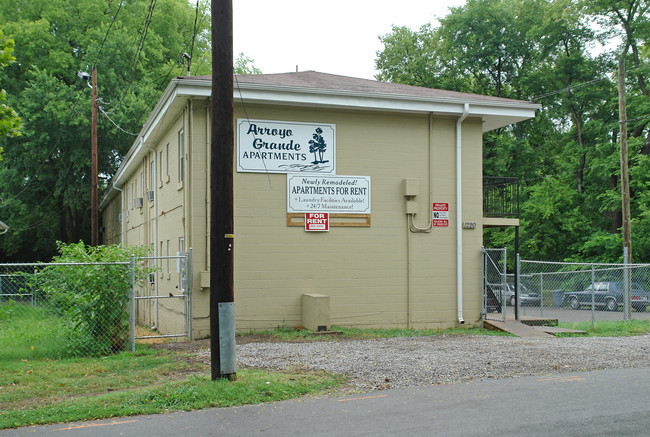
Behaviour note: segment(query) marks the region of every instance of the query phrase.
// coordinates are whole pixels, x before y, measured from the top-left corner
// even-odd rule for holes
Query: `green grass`
[[[451,335],[457,336],[468,335],[508,335],[507,333],[496,331],[486,330],[474,327],[469,328],[435,329],[402,329],[398,328],[376,329],[340,328],[343,337],[361,338],[361,339],[405,337],[426,336]]]
[[[235,381],[220,380],[210,381],[208,365],[189,361],[177,352],[155,350],[140,345],[135,353],[124,353],[108,357],[67,360],[26,360],[0,363],[0,429],[12,428],[37,424],[45,424],[182,410],[191,410],[212,407],[222,407],[284,400],[322,391],[345,383],[342,377],[323,373],[298,371],[278,372],[245,369],[237,372]]]
[[[469,328],[441,329],[405,329],[401,328],[369,329],[331,326],[330,330],[339,334],[320,334],[304,329],[286,327],[282,326],[274,329],[262,330],[253,330],[245,332],[238,332],[237,336],[260,336],[279,341],[299,341],[306,340],[329,341],[334,341],[341,338],[352,339],[368,339],[402,337],[428,336],[443,335],[510,335],[504,332],[487,330],[473,327]]]
[[[10,301],[0,304],[0,352],[0,361],[27,359],[61,357],[66,349],[66,332],[69,332],[65,321],[52,313],[47,307],[32,306],[28,303]]]
[[[32,311],[20,312],[22,304],[7,304],[0,307],[0,429],[34,425],[124,416],[278,401],[335,388],[345,383],[344,377],[318,372],[291,371],[276,372],[248,369],[239,370],[235,381],[210,381],[210,366],[194,357],[175,351],[154,349],[140,344],[135,353],[124,353],[98,358],[52,359],[46,355],[58,349],[47,344],[59,342],[61,321],[45,312]],[[504,333],[473,328],[439,330],[429,329],[367,329],[332,327],[332,331],[340,331],[340,335],[319,335],[303,329],[279,327],[271,330],[238,333],[238,336],[256,335],[279,341],[311,341],[344,339],[361,339],[445,335],[509,335]],[[632,320],[627,322],[598,322],[592,331],[590,322],[578,323],[561,323],[561,327],[585,330],[589,335],[600,336],[636,335],[650,333],[650,321]]]
[[[561,322],[557,325],[562,328],[572,329],[586,331],[588,336],[615,337],[641,335],[650,333],[650,320],[643,320],[634,319],[626,321],[596,321],[593,328],[591,321],[587,321],[574,323],[570,322]],[[583,334],[558,334],[557,337],[585,336]]]

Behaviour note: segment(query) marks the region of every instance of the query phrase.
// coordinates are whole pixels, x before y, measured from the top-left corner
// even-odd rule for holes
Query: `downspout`
[[[154,183],[152,188],[154,193],[154,258],[158,259],[158,214],[157,199],[158,195],[157,188],[157,183]],[[156,330],[158,326],[159,318],[158,308],[159,304],[158,298],[159,294],[159,282],[156,277],[154,284],[154,292],[155,296],[154,303],[154,324],[151,328],[152,330]],[[142,143],[144,147],[153,153],[154,171],[155,175],[159,174],[158,165],[158,155],[156,150]],[[152,180],[151,174],[150,176],[149,180]],[[157,178],[153,179],[157,181]]]
[[[193,172],[193,130],[194,124],[193,115],[194,109],[193,100],[190,99],[188,103],[187,138],[187,144],[186,153],[187,157],[186,162],[187,171],[186,184],[186,190],[187,216],[188,225],[186,227],[186,242],[187,240],[185,251],[188,253],[193,244],[192,234],[193,226],[193,217],[192,208],[193,204],[192,193]]]
[[[162,257],[162,253],[158,253],[159,242],[158,239],[159,238],[158,231],[158,221],[159,217],[158,208],[158,183],[154,183],[153,192],[154,190],[154,215],[155,219],[154,224],[154,238],[155,242],[154,247],[154,257]],[[154,329],[157,329],[158,323],[158,307],[159,285],[158,274],[156,274],[155,287],[155,293],[156,297],[155,304],[155,324]],[[160,164],[158,161],[158,154],[156,150],[153,150],[154,160],[154,171],[157,176],[160,172],[158,167]],[[154,176],[153,180],[158,180]]]
[[[207,151],[206,155],[205,176],[206,185],[204,202],[205,204],[205,232],[204,269],[205,271],[209,271],[209,249],[210,243],[209,239],[210,237],[209,233],[210,227],[210,206],[208,202],[210,198],[210,182],[211,178],[210,174],[211,144],[211,134],[210,130],[211,124],[211,116],[210,109],[212,100],[208,99],[208,104],[205,109],[206,113],[205,117],[206,123],[206,144],[205,146]]]
[[[462,307],[463,295],[463,285],[462,280],[463,276],[462,247],[463,244],[462,233],[462,150],[461,145],[462,141],[462,124],[469,113],[469,103],[465,103],[463,113],[456,122],[456,211],[456,232],[457,254],[457,315],[459,324],[464,324]]]
[[[193,232],[194,228],[193,223],[193,167],[193,147],[194,109],[193,101],[191,98],[188,103],[188,124],[187,147],[186,151],[187,155],[187,174],[186,181],[187,185],[185,190],[186,194],[189,224],[186,228],[186,240],[187,242],[185,250],[188,255],[186,263],[193,262],[191,254],[193,243]],[[190,297],[194,291],[188,288],[195,282],[190,277],[194,272],[193,266],[186,265],[185,276],[185,288],[181,280],[181,287],[185,296],[185,300],[187,319],[187,330],[188,332],[192,329],[192,313]],[[193,333],[188,335],[192,337]]]

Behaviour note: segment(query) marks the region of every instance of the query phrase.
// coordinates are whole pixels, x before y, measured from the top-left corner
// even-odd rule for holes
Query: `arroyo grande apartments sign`
[[[334,124],[238,119],[237,124],[237,172],[274,173],[303,173],[336,174],[336,128]]]

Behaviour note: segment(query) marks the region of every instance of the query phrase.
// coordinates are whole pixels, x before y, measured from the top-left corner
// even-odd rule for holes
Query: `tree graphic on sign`
[[[313,135],[313,139],[309,141],[309,151],[314,154],[314,158],[313,164],[325,163],[330,162],[327,160],[323,160],[323,155],[326,150],[327,146],[324,139],[322,135],[323,131],[319,126]]]

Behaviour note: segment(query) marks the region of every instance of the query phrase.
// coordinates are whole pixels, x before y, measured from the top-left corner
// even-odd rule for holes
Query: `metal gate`
[[[482,268],[482,284],[483,294],[482,314],[483,320],[487,320],[506,321],[506,304],[509,288],[506,275],[506,248],[494,249],[482,248],[482,255],[483,259]]]
[[[174,256],[158,256],[141,258],[137,260],[144,263],[153,273],[149,273],[147,283],[139,287],[136,286],[134,301],[134,309],[132,316],[138,325],[149,327],[151,332],[136,334],[135,339],[146,339],[184,337],[189,341],[193,340],[192,313],[192,271],[191,248],[189,253],[178,253]]]

